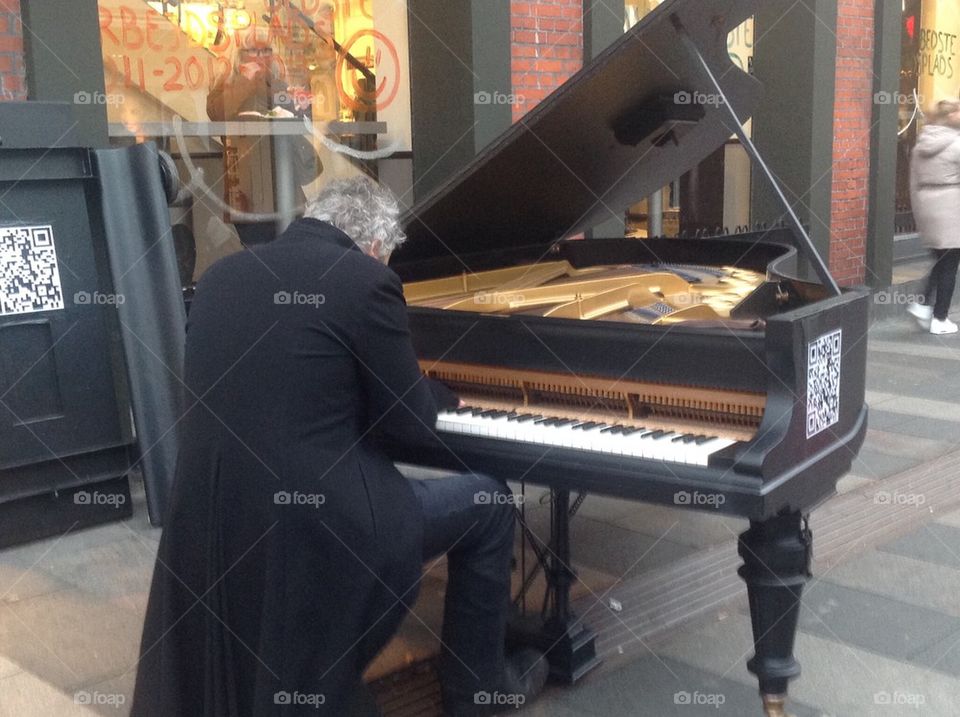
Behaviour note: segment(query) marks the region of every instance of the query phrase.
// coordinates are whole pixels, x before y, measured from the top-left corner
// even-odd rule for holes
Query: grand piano
[[[389,446],[395,458],[409,463],[474,471],[551,488],[554,533],[542,551],[551,596],[549,613],[524,636],[547,651],[553,677],[573,682],[597,663],[592,632],[572,615],[569,602],[571,495],[596,494],[746,517],[751,527],[739,537],[740,573],[747,586],[756,649],[747,667],[757,676],[766,715],[784,715],[788,680],[800,674],[793,652],[802,588],[810,572],[812,537],[805,516],[830,495],[862,445],[868,413],[864,402],[868,293],[863,289],[839,289],[742,126],[762,96],[760,83],[734,66],[727,53],[727,34],[754,13],[758,0],[668,0],[411,210],[404,220],[408,239],[391,263],[404,281],[413,341],[425,374],[450,384],[468,405],[440,415],[432,444]],[[691,168],[735,134],[753,159],[754,171],[783,201],[783,228],[715,238],[565,240],[608,219]]]

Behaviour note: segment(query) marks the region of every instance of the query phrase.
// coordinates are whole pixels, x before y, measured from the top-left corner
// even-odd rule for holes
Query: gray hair
[[[369,252],[378,241],[380,258],[384,259],[406,239],[398,220],[400,209],[398,201],[391,191],[363,175],[359,175],[352,178],[332,181],[325,186],[316,197],[307,204],[304,216],[328,222],[347,234],[362,249]]]

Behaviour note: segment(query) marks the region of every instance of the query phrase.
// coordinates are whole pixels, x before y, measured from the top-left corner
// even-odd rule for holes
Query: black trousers
[[[410,481],[422,507],[424,526],[424,561],[446,553],[448,574],[441,641],[440,679],[447,714],[459,714],[458,704],[468,709],[475,703],[475,694],[481,691],[493,692],[499,688],[504,666],[504,650],[506,627],[510,604],[510,582],[511,560],[514,542],[514,510],[510,489],[503,483],[483,475],[462,474],[436,479]]]
[[[936,260],[928,279],[924,303],[930,306],[931,300],[935,296],[934,311],[934,317],[941,321],[947,319],[956,284],[957,274],[960,263],[960,248],[933,250]]]

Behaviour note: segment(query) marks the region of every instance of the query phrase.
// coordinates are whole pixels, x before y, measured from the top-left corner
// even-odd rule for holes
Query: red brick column
[[[863,283],[865,279],[865,259],[868,216],[870,158],[870,135],[873,106],[874,14],[874,0],[838,0],[836,95],[834,114],[833,183],[831,229],[830,268],[838,282],[844,285]]]
[[[20,0],[0,0],[0,101],[9,100],[27,100],[23,47],[23,31],[20,15]]]
[[[513,106],[514,122],[519,119],[580,68],[583,62],[583,0],[511,0],[511,22],[512,78],[513,94],[519,99]]]

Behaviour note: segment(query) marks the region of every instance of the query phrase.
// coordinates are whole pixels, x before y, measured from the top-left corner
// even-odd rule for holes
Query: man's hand
[[[467,406],[466,402],[464,400],[460,399],[458,403],[458,408],[466,408]]]

